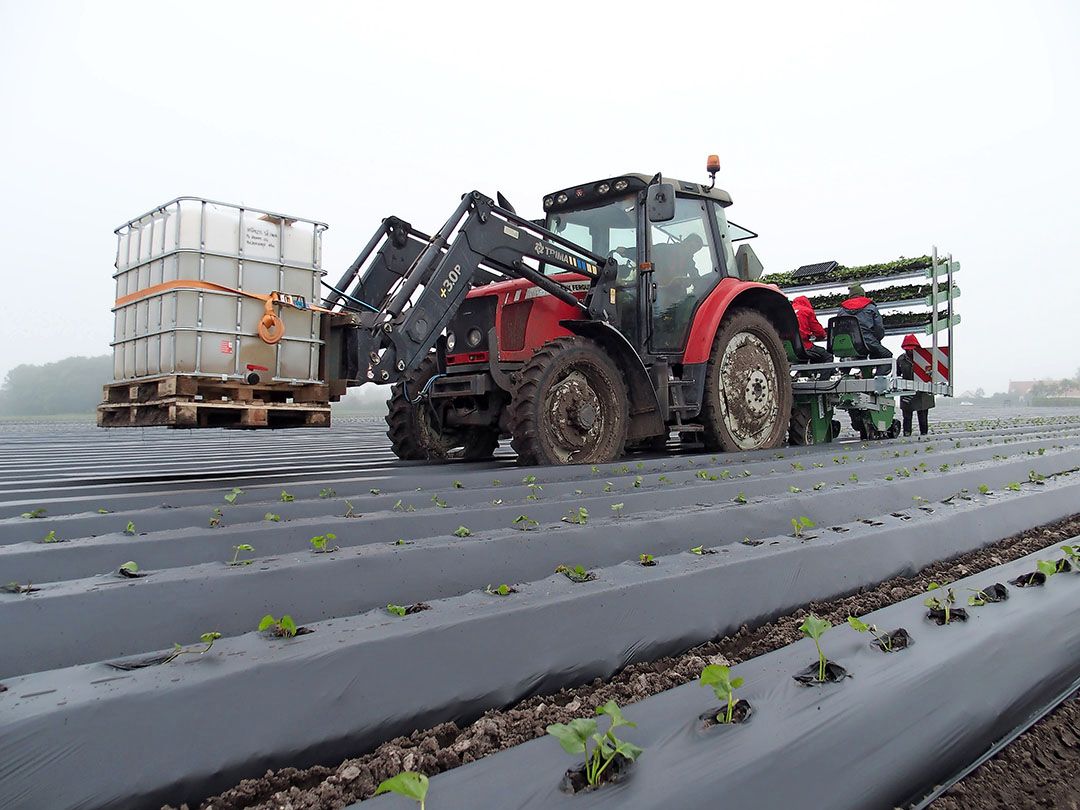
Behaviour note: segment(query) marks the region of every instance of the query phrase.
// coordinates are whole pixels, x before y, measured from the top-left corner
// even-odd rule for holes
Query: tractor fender
[[[751,309],[762,313],[776,328],[782,340],[791,340],[794,346],[799,340],[798,321],[790,302],[777,286],[730,278],[721,281],[709,294],[699,307],[695,315],[688,339],[682,362],[686,364],[704,363],[709,360],[717,331],[726,313],[733,307]]]
[[[559,321],[560,326],[575,334],[596,342],[608,353],[623,372],[628,389],[630,417],[627,436],[628,441],[659,435],[665,433],[665,422],[656,393],[647,371],[640,357],[624,335],[606,321],[567,319]]]

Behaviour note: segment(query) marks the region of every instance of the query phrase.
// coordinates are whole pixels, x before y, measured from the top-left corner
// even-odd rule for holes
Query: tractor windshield
[[[621,268],[636,262],[636,204],[633,196],[610,201],[598,206],[583,209],[550,213],[547,218],[546,227],[566,239],[594,253],[607,257],[613,254]],[[549,274],[562,273],[566,270],[546,264],[544,272]]]

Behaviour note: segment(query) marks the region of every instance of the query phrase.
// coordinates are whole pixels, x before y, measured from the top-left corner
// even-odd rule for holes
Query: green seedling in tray
[[[403,771],[392,778],[382,781],[375,790],[375,795],[386,793],[394,793],[415,801],[419,803],[419,810],[425,810],[425,801],[429,786],[428,777],[421,773],[410,771]]]
[[[716,720],[721,723],[731,723],[735,704],[734,692],[743,685],[744,679],[740,677],[731,678],[731,669],[725,665],[708,665],[702,670],[699,681],[701,686],[712,688],[717,698],[726,704],[726,711],[716,715]]]
[[[603,735],[598,732],[597,721],[593,718],[577,718],[566,724],[557,723],[547,726],[546,732],[558,740],[564,751],[572,755],[585,754],[585,774],[587,785],[594,787],[598,785],[604,772],[619,755],[633,762],[644,751],[640,747],[619,739],[614,734],[615,729],[622,726],[636,727],[635,723],[625,719],[615,701],[610,701],[595,710],[597,715],[606,715],[611,721],[608,729]]]
[[[826,671],[827,659],[820,646],[820,638],[831,626],[830,621],[817,617],[813,614],[809,614],[799,627],[802,632],[814,641],[819,658],[818,681],[824,683],[826,679]]]
[[[283,615],[280,619],[275,618],[272,614],[267,614],[260,621],[258,627],[259,632],[269,631],[273,635],[285,638],[291,638],[296,636],[299,629],[292,617],[287,614]]]

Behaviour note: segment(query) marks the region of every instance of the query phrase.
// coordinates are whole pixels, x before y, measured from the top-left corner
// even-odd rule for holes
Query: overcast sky
[[[1080,364],[1076,326],[1080,316],[1080,205],[1080,2],[884,2],[542,3],[100,2],[83,4],[0,0],[0,155],[0,267],[4,305],[0,321],[0,377],[14,365],[110,351],[115,226],[177,195],[198,195],[328,221],[323,257],[333,281],[387,215],[396,214],[429,232],[441,225],[465,190],[502,191],[522,213],[539,217],[541,195],[556,188],[630,171],[703,179],[706,154],[720,153],[722,185],[736,201],[728,216],[762,234],[753,244],[768,272],[828,259],[855,265],[924,253],[935,243],[961,261],[957,363],[959,388],[1003,389],[1010,379],[1072,375]]]

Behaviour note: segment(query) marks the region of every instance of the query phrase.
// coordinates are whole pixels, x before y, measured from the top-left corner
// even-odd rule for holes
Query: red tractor
[[[662,448],[673,431],[713,452],[779,447],[787,438],[792,409],[792,390],[785,342],[798,345],[798,321],[780,289],[757,282],[762,268],[747,244],[735,251],[733,243],[755,235],[727,220],[730,195],[714,186],[718,162],[711,157],[709,186],[632,173],[560,190],[543,198],[545,220],[523,220],[500,194],[496,202],[472,191],[435,237],[422,234],[400,219],[388,218],[325,301],[342,313],[331,328],[327,368],[338,369],[335,390],[370,382],[393,385],[387,421],[394,452],[402,459],[487,458],[507,436],[523,464],[608,463],[629,448]]]

